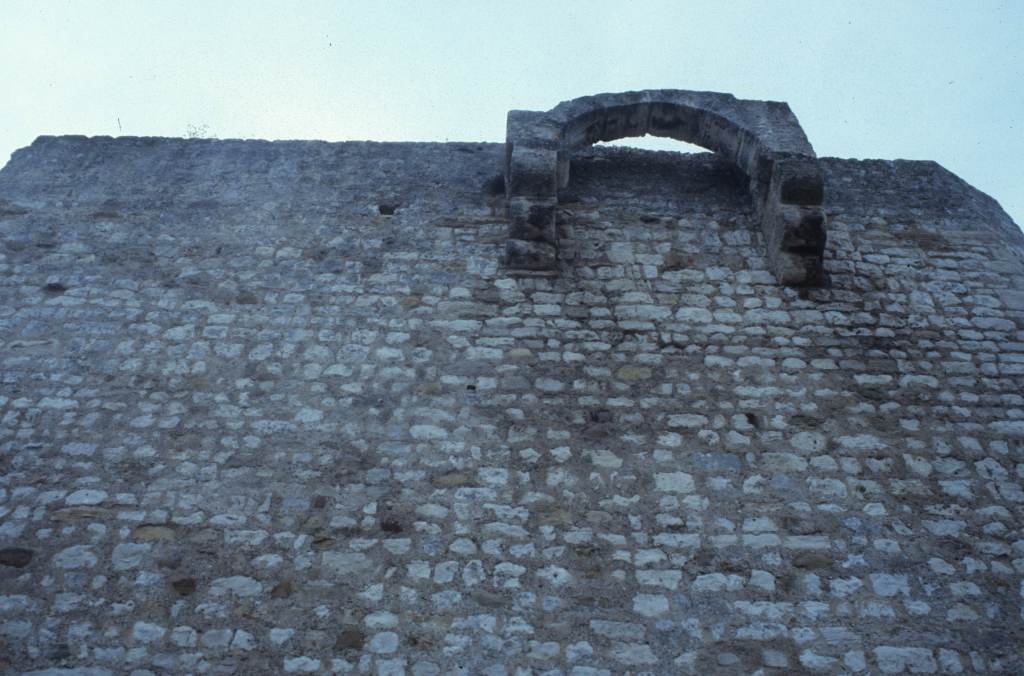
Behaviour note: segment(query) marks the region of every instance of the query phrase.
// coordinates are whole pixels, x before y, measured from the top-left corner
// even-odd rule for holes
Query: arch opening
[[[592,145],[596,147],[617,148],[629,148],[638,150],[660,152],[673,152],[683,154],[713,154],[713,152],[701,146],[683,141],[679,141],[665,137],[659,137],[648,134],[643,136],[624,138],[606,142],[602,140]]]
[[[516,111],[509,112],[506,145],[506,194],[511,228],[505,259],[511,269],[554,272],[557,268],[557,231],[555,224],[558,190],[568,184],[572,151],[597,143],[649,135],[669,138],[709,149],[734,162],[749,179],[749,190],[766,236],[768,265],[784,284],[817,284],[823,278],[822,263],[825,240],[822,179],[816,156],[788,106],[781,102],[741,101],[727,94],[673,90],[655,90],[593,96],[567,101],[546,112]]]
[[[744,165],[750,158],[741,158],[738,145],[743,141],[743,130],[733,122],[710,111],[674,102],[654,101],[643,101],[626,104],[605,106],[596,105],[564,122],[559,138],[558,169],[558,188],[565,188],[569,179],[569,162],[572,152],[595,143],[650,136],[675,140],[719,154],[737,163],[742,171],[750,177],[757,171],[754,167]]]

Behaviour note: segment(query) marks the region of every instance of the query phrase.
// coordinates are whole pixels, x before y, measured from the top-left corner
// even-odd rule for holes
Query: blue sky
[[[785,100],[792,106],[820,156],[933,159],[999,200],[1019,225],[1024,218],[1024,1],[898,2],[611,2],[452,1],[378,2],[76,1],[0,1],[0,77],[5,101],[0,107],[0,163],[39,134],[186,136],[190,133],[229,138],[292,138],[402,140],[503,140],[505,112],[512,108],[547,109],[564,99],[600,92],[652,88],[728,91],[742,98]],[[676,149],[675,141],[643,139],[631,144]]]

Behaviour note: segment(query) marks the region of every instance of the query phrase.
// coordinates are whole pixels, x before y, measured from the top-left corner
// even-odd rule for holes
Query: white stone
[[[770,573],[763,570],[753,570],[749,581],[750,586],[769,592],[773,592],[775,589],[775,577]]]
[[[599,635],[614,639],[627,640],[642,640],[645,635],[645,629],[643,625],[639,624],[606,620],[595,619],[590,621],[590,627],[593,632]]]
[[[536,573],[537,576],[552,586],[558,588],[567,584],[573,579],[568,570],[559,566],[550,565],[540,569]]]
[[[677,590],[682,577],[682,572],[674,570],[636,570],[635,574],[638,584],[646,586],[657,586],[672,590]]]
[[[675,319],[684,322],[707,323],[712,321],[712,313],[706,309],[697,307],[682,307],[675,313]]]
[[[62,453],[73,456],[91,456],[96,452],[97,448],[96,444],[80,442],[70,442],[62,446]]]
[[[222,596],[228,594],[232,594],[241,597],[250,597],[255,596],[261,593],[263,589],[263,585],[257,580],[253,578],[245,576],[229,576],[231,577],[217,578],[211,583],[210,590],[210,594],[214,596]]]
[[[564,385],[561,381],[551,378],[543,377],[536,380],[535,385],[538,389],[544,392],[555,393],[564,390]]]
[[[682,472],[672,472],[668,473],[655,473],[655,482],[656,490],[665,492],[686,493],[692,493],[695,489],[695,483],[692,475]]]
[[[671,427],[679,427],[691,429],[705,427],[709,422],[706,416],[698,414],[674,414],[669,416],[667,424]]]
[[[277,645],[281,645],[290,639],[294,634],[296,630],[289,628],[279,628],[275,627],[270,630],[269,637],[272,644]]]
[[[324,415],[322,411],[307,407],[303,407],[295,414],[295,421],[298,422],[308,424],[313,424],[322,421]]]
[[[368,614],[364,619],[364,623],[368,628],[375,629],[384,629],[393,628],[398,625],[398,616],[392,612],[386,611],[378,611]]]
[[[412,425],[410,429],[410,434],[414,439],[422,441],[441,440],[449,438],[448,432],[444,429],[435,425],[424,424]]]
[[[477,546],[473,541],[467,538],[459,538],[451,543],[449,546],[449,551],[455,554],[466,556],[474,555],[477,551]]]
[[[881,596],[890,597],[901,593],[907,596],[910,592],[908,578],[906,575],[896,575],[880,573],[876,573],[870,575],[874,591]]]
[[[317,672],[320,668],[321,664],[320,660],[304,656],[297,657],[285,657],[283,661],[283,668],[286,673],[312,673]]]
[[[657,617],[668,613],[669,609],[669,601],[667,597],[663,595],[645,594],[638,594],[633,597],[633,611],[638,614],[647,617]]]
[[[176,646],[186,648],[196,647],[198,636],[195,629],[188,626],[178,626],[172,630],[170,638],[171,642]]]
[[[657,657],[646,643],[621,643],[617,642],[613,644],[611,652],[612,657],[620,663],[639,666],[639,665],[654,664],[658,662]]]
[[[938,668],[931,649],[910,647],[880,646],[874,649],[877,665],[882,672],[889,673],[901,673],[906,670],[915,673],[934,673]]]
[[[356,574],[369,571],[373,568],[373,563],[371,559],[364,554],[357,552],[324,551],[322,555],[322,562],[324,567],[336,575],[342,576]]]
[[[167,631],[164,627],[154,624],[142,621],[134,623],[132,631],[132,636],[134,640],[144,643],[151,643],[159,640],[163,638]]]
[[[399,642],[399,636],[394,632],[381,632],[371,637],[367,644],[367,649],[376,653],[393,653],[398,648]]]
[[[142,561],[151,549],[151,545],[143,543],[121,543],[114,548],[112,555],[112,565],[115,571],[122,571],[131,570],[140,566]]]
[[[622,466],[622,459],[610,451],[601,449],[588,452],[591,462],[597,466],[612,469],[617,469]]]
[[[738,575],[728,575],[720,573],[712,573],[708,574],[699,575],[690,586],[693,591],[704,592],[736,591],[742,588],[743,584],[743,579]]]
[[[248,651],[253,650],[256,646],[255,637],[249,632],[239,629],[235,633],[230,645],[230,647],[239,650]]]
[[[207,630],[203,633],[200,640],[204,647],[216,649],[222,649],[228,647],[233,636],[232,629],[222,628],[218,629]]]
[[[90,546],[86,545],[78,545],[70,547],[64,549],[54,556],[53,562],[58,568],[68,569],[91,568],[96,565],[98,559]]]
[[[826,448],[827,440],[824,434],[817,432],[800,432],[793,436],[790,441],[793,448],[806,454],[813,454],[822,452]]]

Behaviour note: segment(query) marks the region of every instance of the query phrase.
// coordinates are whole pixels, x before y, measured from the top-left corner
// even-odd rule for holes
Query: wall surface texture
[[[717,157],[599,148],[577,152],[558,210],[559,258],[557,275],[511,274],[500,265],[508,234],[502,183],[504,144],[401,144],[77,138],[41,138],[0,172],[0,670],[51,674],[288,673],[551,675],[717,673],[1023,673],[1024,646],[1024,237],[994,202],[933,163],[822,159],[828,222],[827,284],[817,289],[781,287],[770,273],[743,175]]]

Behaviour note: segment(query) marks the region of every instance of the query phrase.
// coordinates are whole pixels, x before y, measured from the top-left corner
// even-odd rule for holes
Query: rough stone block
[[[511,239],[507,241],[506,254],[506,264],[510,269],[541,271],[550,271],[556,269],[557,261],[557,250],[553,245],[538,241],[528,241],[516,239]]]
[[[557,241],[556,230],[556,212],[557,206],[553,200],[540,202],[519,198],[511,201],[509,205],[509,217],[511,222],[509,238],[531,241],[540,241],[555,245]]]
[[[557,151],[518,145],[512,149],[507,180],[509,193],[515,197],[552,198],[556,193]]]

